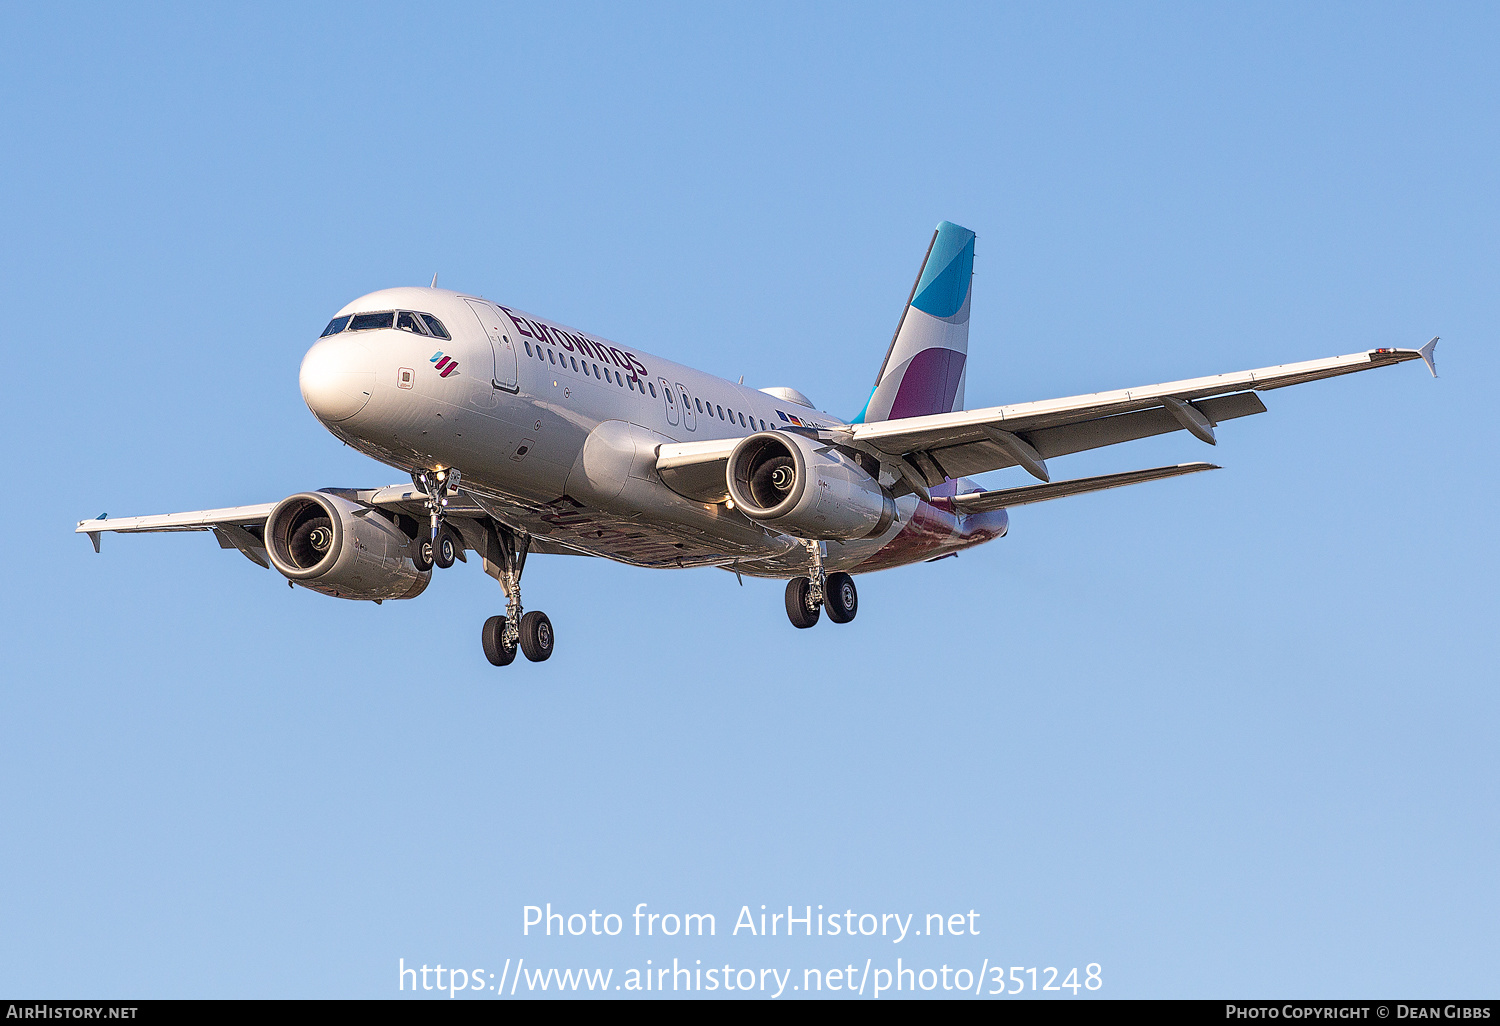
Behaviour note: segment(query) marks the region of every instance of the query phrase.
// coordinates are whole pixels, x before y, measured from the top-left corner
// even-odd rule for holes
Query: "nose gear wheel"
[[[431,538],[425,535],[420,535],[411,542],[411,558],[417,570],[423,572],[430,570],[434,564],[434,550]]]
[[[435,542],[432,546],[432,561],[437,567],[445,569],[451,567],[456,559],[460,543],[451,529],[445,525],[438,531]]]

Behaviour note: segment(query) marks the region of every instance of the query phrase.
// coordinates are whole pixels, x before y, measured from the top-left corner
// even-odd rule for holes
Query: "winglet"
[[[1439,341],[1439,337],[1434,337],[1425,345],[1418,350],[1420,356],[1429,369],[1434,379],[1438,376],[1435,368],[1434,353],[1436,345]]]
[[[95,550],[96,554],[100,553],[101,537],[102,532],[96,531],[91,532],[86,532],[92,543]],[[97,520],[103,520],[107,518],[107,513],[101,513]],[[81,525],[86,522],[81,522],[80,527]]]

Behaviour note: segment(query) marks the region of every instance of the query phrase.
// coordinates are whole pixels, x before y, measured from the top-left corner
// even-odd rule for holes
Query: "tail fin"
[[[853,421],[857,424],[956,411],[963,407],[975,233],[946,221],[938,225],[866,407]]]

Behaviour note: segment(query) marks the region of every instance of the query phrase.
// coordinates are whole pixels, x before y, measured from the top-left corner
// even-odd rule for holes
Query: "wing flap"
[[[1033,446],[1046,458],[1073,453],[1166,433],[1182,429],[1182,423],[1164,406],[1029,432]],[[1210,424],[1266,412],[1266,406],[1255,392],[1241,392],[1202,400],[1189,404],[1204,415]]]
[[[1213,464],[1197,462],[1043,484],[959,495],[952,500],[955,508],[964,513],[985,512],[1135,484],[1220,468]]]
[[[1159,407],[1058,427],[1028,432],[1020,437],[1029,442],[1043,459],[1055,457],[1179,430],[1182,424],[1164,408]],[[966,477],[1018,465],[1014,457],[992,441],[984,440],[932,449],[931,453],[951,477]],[[1213,424],[1266,411],[1265,405],[1253,391],[1197,401],[1191,404]]]

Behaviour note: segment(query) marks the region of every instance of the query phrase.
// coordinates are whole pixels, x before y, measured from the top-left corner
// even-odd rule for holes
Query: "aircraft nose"
[[[309,350],[302,363],[299,378],[301,391],[306,405],[322,422],[331,423],[348,419],[364,408],[374,390],[376,375],[374,358],[366,347],[354,339],[334,337],[320,341]]]

